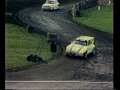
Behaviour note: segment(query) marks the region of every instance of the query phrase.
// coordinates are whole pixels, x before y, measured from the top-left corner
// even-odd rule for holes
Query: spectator
[[[26,31],[28,31],[29,25],[26,26]]]
[[[111,0],[109,0],[108,4],[111,4]]]
[[[98,9],[99,12],[101,8],[99,4]]]
[[[31,33],[33,32],[34,29],[35,28],[29,25],[27,25],[26,30],[27,31]]]
[[[75,4],[72,8],[72,11],[71,12],[73,17],[76,17],[76,11]]]
[[[75,5],[76,11],[76,16],[80,17],[80,3],[79,2]]]

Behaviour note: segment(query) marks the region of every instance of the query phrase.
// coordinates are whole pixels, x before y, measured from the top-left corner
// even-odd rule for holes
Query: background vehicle
[[[79,56],[87,58],[89,56],[87,55],[91,53],[95,54],[95,49],[96,45],[95,47],[95,41],[94,37],[88,36],[81,36],[77,38],[72,42],[71,43],[71,44],[66,47],[66,51],[64,52],[66,52],[66,56]]]
[[[59,9],[59,4],[58,0],[46,0],[46,1],[42,6],[42,10],[54,10]]]

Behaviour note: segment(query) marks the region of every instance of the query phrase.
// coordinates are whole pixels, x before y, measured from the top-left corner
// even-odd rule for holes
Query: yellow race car
[[[59,4],[58,0],[46,0],[46,1],[42,6],[42,10],[54,10],[59,9]]]
[[[72,42],[71,43],[71,44],[67,46],[65,52],[67,57],[68,56],[78,56],[87,58],[89,56],[87,55],[91,53],[95,54],[95,47],[96,49],[95,42],[95,38],[90,36],[81,36],[77,38]]]

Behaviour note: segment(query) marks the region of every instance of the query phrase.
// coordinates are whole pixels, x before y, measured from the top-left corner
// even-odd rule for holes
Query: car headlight
[[[78,53],[79,56],[83,56],[84,53]]]

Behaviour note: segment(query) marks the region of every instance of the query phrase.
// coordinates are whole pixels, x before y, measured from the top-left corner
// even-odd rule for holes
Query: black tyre
[[[88,56],[87,51],[85,54],[84,52],[84,57],[85,59],[89,57]]]
[[[95,48],[92,53],[94,55],[96,52]]]
[[[66,54],[67,57],[69,57],[69,54]]]

